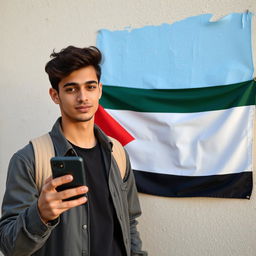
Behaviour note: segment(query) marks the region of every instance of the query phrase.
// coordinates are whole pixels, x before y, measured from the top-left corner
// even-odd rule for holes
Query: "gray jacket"
[[[37,206],[37,201],[39,196],[39,192],[35,183],[35,163],[32,145],[28,143],[25,147],[14,154],[10,161],[9,166],[5,193],[2,206],[2,216],[0,222],[0,249],[6,255],[11,255],[24,256],[33,255],[40,256],[44,255],[51,256],[69,256],[90,255],[89,246],[90,233],[87,227],[87,224],[89,219],[88,208],[84,205],[73,208],[65,212],[55,221],[50,224],[46,225],[41,221]],[[146,252],[141,251],[141,241],[136,228],[137,223],[136,218],[140,216],[141,212],[133,174],[127,153],[127,163],[126,174],[123,180],[122,180],[116,163],[111,153],[112,149],[112,143],[104,133],[95,125],[95,134],[103,149],[103,155],[108,173],[108,179],[110,192],[121,229],[127,256],[147,255]],[[59,118],[50,133],[55,148],[56,156],[76,155],[75,151],[62,134]]]

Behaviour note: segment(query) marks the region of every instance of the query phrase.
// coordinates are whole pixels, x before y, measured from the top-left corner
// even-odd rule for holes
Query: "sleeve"
[[[137,219],[141,214],[141,210],[139,201],[138,194],[135,182],[134,174],[133,173],[127,152],[125,150],[127,162],[126,166],[126,174],[124,178],[124,183],[126,187],[127,191],[127,195],[129,214],[130,227],[131,249],[131,256],[146,256],[148,255],[146,251],[142,251],[142,243],[140,237],[140,235],[137,229],[137,225],[138,223]]]
[[[34,164],[32,159],[33,157],[33,151],[31,145],[27,145],[24,149],[14,154],[9,163],[5,193],[2,205],[2,216],[0,220],[0,249],[6,255],[17,255],[21,256],[30,255],[42,247],[49,236],[52,229],[59,223],[55,223],[52,225],[47,225],[42,222],[39,213],[37,205],[38,196],[39,192],[34,181]],[[29,149],[30,153],[31,154],[26,154]]]

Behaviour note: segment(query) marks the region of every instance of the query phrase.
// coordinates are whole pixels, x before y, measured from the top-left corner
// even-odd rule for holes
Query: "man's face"
[[[98,108],[99,100],[101,96],[102,92],[102,84],[98,82],[96,72],[93,66],[87,66],[89,67],[82,68],[73,72],[69,75],[61,80],[59,84],[59,92],[51,88],[50,90],[50,94],[52,98],[55,103],[59,104],[62,116],[62,118],[68,120],[72,122],[86,122],[94,119],[94,115]]]

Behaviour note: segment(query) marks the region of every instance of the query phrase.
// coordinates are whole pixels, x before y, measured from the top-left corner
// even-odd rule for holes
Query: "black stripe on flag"
[[[149,194],[160,196],[169,197],[210,197],[233,198],[250,199],[252,191],[252,172],[245,172],[234,174],[217,175],[205,176],[182,176],[163,174],[154,173],[134,170],[134,173],[138,190],[139,192]]]

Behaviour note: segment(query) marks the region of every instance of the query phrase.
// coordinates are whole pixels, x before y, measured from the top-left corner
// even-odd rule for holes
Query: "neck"
[[[89,121],[85,122],[71,122],[68,120],[62,117],[61,126],[62,124],[62,130],[65,137],[65,138],[73,144],[79,147],[84,148],[91,148],[95,146],[96,144],[96,139],[94,133],[94,123],[93,119]]]

